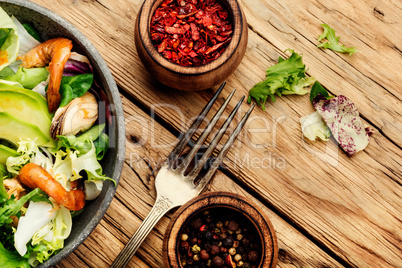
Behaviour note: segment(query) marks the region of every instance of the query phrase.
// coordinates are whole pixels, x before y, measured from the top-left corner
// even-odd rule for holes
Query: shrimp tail
[[[48,196],[53,198],[58,204],[62,205],[68,209],[74,211],[80,210],[84,207],[85,203],[85,195],[84,191],[79,189],[67,191],[61,184],[57,181],[44,169],[40,166],[33,163],[29,163],[22,167],[17,178],[23,185],[32,189],[39,188],[47,194]]]
[[[56,111],[60,104],[61,98],[59,91],[60,85],[64,70],[64,67],[70,55],[73,45],[71,40],[60,37],[58,38],[51,39],[42,43],[35,47],[26,54],[17,58],[23,61],[22,65],[24,68],[43,67],[49,64],[48,70],[49,72],[49,82],[47,92],[47,99],[49,112],[52,113]]]

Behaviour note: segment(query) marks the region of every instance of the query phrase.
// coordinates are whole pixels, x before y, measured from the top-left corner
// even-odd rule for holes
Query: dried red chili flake
[[[174,63],[184,66],[198,66],[206,64],[218,58],[225,50],[232,39],[233,29],[230,13],[219,0],[165,0],[161,4],[155,11],[151,19],[150,29],[151,37],[154,46],[162,56]]]

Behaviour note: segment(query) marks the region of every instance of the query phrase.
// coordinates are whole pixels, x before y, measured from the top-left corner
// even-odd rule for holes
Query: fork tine
[[[229,149],[233,144],[236,138],[244,126],[246,122],[253,110],[255,106],[255,102],[243,117],[241,121],[236,128],[229,138],[226,142],[224,146],[219,153],[217,157],[213,162],[210,168],[200,181],[196,187],[197,193],[201,192],[208,183],[210,179],[215,172],[226,155]]]
[[[235,88],[227,98],[223,104],[216,113],[206,128],[202,133],[198,139],[196,143],[188,154],[183,160],[181,164],[176,169],[184,173],[186,169],[187,169],[193,158],[208,136],[218,121],[225,109],[229,103],[236,90]]]
[[[241,105],[245,97],[244,95],[232,111],[228,118],[225,121],[225,122],[213,139],[206,150],[201,158],[197,163],[190,173],[189,172],[188,177],[193,178],[195,178],[207,161],[212,152],[216,147],[220,140],[230,124]]]
[[[169,155],[167,161],[169,165],[173,165],[179,156],[179,155],[184,148],[187,144],[196,130],[197,130],[199,126],[204,119],[207,113],[208,113],[226,84],[224,81],[211,99],[206,105],[202,111],[193,122],[189,129],[188,130],[183,136]]]

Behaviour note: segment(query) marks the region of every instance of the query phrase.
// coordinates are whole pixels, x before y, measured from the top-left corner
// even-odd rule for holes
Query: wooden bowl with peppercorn
[[[244,14],[237,0],[206,0],[202,1],[192,0],[145,0],[138,14],[135,25],[135,43],[139,57],[152,76],[162,83],[172,88],[187,91],[196,91],[206,89],[223,82],[239,65],[245,53],[248,39],[247,24]]]
[[[227,268],[234,268],[238,267],[249,268],[261,267],[265,268],[276,267],[278,256],[278,247],[275,231],[269,219],[256,205],[240,195],[226,192],[209,192],[201,195],[189,201],[176,212],[170,222],[164,237],[163,250],[163,256],[165,267],[192,268],[196,267]]]

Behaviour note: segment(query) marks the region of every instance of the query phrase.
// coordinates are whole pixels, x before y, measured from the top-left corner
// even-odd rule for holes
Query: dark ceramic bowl
[[[113,178],[118,184],[122,169],[125,151],[125,129],[122,105],[119,93],[115,82],[105,62],[99,53],[86,37],[73,25],[55,13],[43,7],[26,0],[8,0],[4,1],[0,1],[0,5],[8,14],[13,15],[22,23],[30,23],[39,33],[44,40],[57,37],[65,37],[73,40],[73,50],[88,57],[94,69],[95,76],[106,94],[108,100],[111,113],[110,121],[107,125],[107,133],[110,139],[110,147],[102,162],[103,172],[108,176]],[[87,203],[82,213],[73,219],[73,225],[71,233],[69,237],[65,242],[64,248],[44,263],[36,267],[51,267],[55,265],[67,256],[85,240],[94,229],[100,221],[108,208],[116,190],[117,184],[115,185],[109,181],[105,181],[101,194],[94,200]]]

